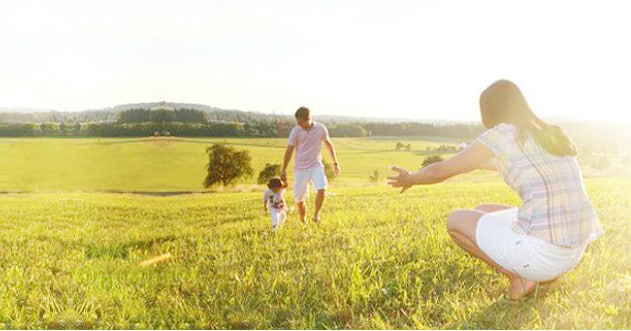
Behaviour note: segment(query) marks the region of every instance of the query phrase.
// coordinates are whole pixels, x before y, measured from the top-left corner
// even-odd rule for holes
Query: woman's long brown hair
[[[481,94],[480,101],[481,116],[483,124],[486,128],[490,128],[500,123],[505,123],[515,125],[518,129],[518,140],[520,144],[523,144],[528,136],[532,137],[536,143],[549,153],[553,155],[562,156],[573,156],[577,155],[576,148],[564,130],[558,126],[554,125],[549,125],[539,118],[532,112],[519,88],[513,82],[506,80],[499,80],[492,84]]]

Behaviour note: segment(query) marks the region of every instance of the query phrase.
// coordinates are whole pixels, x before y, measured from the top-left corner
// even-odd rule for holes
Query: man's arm
[[[324,142],[325,145],[333,161],[334,173],[335,176],[339,175],[340,169],[339,163],[337,157],[335,149],[332,142],[328,137]]]
[[[291,145],[288,145],[284,155],[283,162],[281,170],[281,180],[286,183],[287,183],[287,173],[286,175],[287,168],[291,159],[295,146]]]

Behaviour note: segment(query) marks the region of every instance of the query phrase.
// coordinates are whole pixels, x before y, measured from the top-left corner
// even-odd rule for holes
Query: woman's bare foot
[[[531,294],[534,292],[537,286],[537,282],[520,278],[521,277],[516,277],[510,281],[512,282],[509,287],[508,297],[512,300],[518,300]]]

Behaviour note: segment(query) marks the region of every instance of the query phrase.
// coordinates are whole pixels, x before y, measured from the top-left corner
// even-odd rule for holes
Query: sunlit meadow
[[[304,329],[408,329],[631,329],[631,259],[626,249],[630,235],[631,177],[622,170],[624,155],[613,156],[609,170],[597,171],[590,166],[592,159],[581,160],[587,175],[586,184],[607,233],[590,247],[580,265],[554,283],[538,289],[533,297],[516,303],[503,297],[507,282],[494,271],[464,253],[447,237],[444,220],[451,210],[489,202],[516,204],[518,199],[495,174],[481,171],[431,187],[415,187],[402,195],[384,184],[389,163],[417,169],[429,147],[452,142],[399,138],[413,147],[411,151],[394,151],[397,139],[353,138],[335,139],[343,174],[331,184],[320,225],[309,224],[305,229],[291,212],[287,224],[274,236],[261,201],[263,187],[253,185],[255,178],[240,182],[237,189],[203,189],[206,147],[217,139],[0,139],[0,190],[9,192],[0,196],[0,328],[23,329],[163,329],[299,328]],[[250,149],[256,174],[268,163],[280,163],[286,139],[225,139],[237,149]],[[140,261],[168,252],[172,259],[143,268]],[[167,196],[152,196],[138,192],[187,193]],[[377,169],[382,178],[375,182],[368,181]]]

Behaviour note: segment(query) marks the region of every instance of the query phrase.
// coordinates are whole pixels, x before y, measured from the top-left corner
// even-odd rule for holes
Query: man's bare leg
[[[326,190],[318,190],[316,194],[315,207],[314,212],[314,216],[313,218],[314,222],[318,223],[320,219],[319,217],[319,213],[321,209],[326,196],[325,191]]]
[[[304,201],[301,201],[296,203],[298,210],[300,221],[304,224],[306,224],[306,205]]]

